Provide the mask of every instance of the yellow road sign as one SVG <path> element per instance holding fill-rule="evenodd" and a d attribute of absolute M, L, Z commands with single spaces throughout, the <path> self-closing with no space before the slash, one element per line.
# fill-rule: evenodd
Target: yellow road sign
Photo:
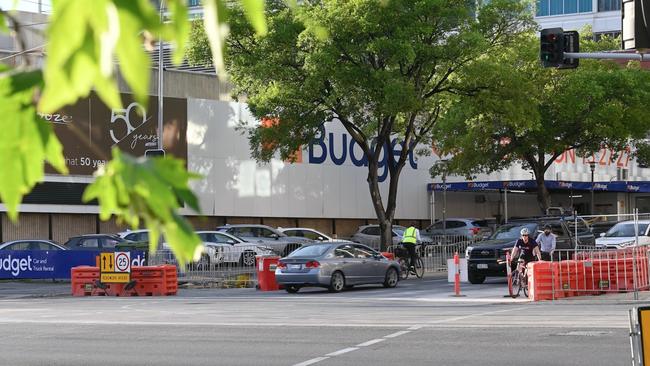
<path fill-rule="evenodd" d="M 115 272 L 115 260 L 114 253 L 101 253 L 100 256 L 100 272 Z"/>
<path fill-rule="evenodd" d="M 128 283 L 130 280 L 130 273 L 101 273 L 100 278 L 100 282 L 105 283 Z"/>

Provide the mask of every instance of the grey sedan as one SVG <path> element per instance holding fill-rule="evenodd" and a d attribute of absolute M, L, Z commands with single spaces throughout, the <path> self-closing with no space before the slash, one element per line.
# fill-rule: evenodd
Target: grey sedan
<path fill-rule="evenodd" d="M 327 288 L 332 292 L 339 292 L 346 288 L 350 288 L 355 285 L 370 284 L 381 284 L 388 289 L 396 286 L 399 278 L 399 266 L 397 262 L 389 260 L 376 251 L 364 245 L 353 243 L 340 243 L 333 243 L 317 244 L 300 248 L 280 260 L 275 273 L 278 284 L 283 285 L 288 293 L 298 292 L 301 287 L 314 286 Z"/>

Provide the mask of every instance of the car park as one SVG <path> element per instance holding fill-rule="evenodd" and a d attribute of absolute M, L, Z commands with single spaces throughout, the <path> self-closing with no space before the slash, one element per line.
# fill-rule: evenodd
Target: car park
<path fill-rule="evenodd" d="M 44 250 L 48 251 L 63 250 L 67 250 L 67 248 L 60 244 L 54 241 L 49 240 L 35 239 L 24 239 L 20 240 L 16 240 L 7 242 L 0 244 L 0 250 Z"/>
<path fill-rule="evenodd" d="M 234 235 L 250 243 L 259 244 L 270 248 L 276 253 L 281 256 L 286 256 L 294 250 L 304 245 L 313 243 L 315 241 L 305 238 L 288 236 L 280 231 L 269 226 L 257 224 L 236 224 L 232 225 L 224 225 L 216 228 L 219 231 Z"/>
<path fill-rule="evenodd" d="M 600 235 L 596 240 L 596 245 L 598 248 L 609 249 L 618 249 L 636 245 L 637 235 L 637 231 L 635 228 L 635 222 L 631 220 L 617 223 L 605 233 L 601 233 Z M 650 245 L 650 220 L 637 220 L 638 230 L 638 241 L 639 245 Z"/>
<path fill-rule="evenodd" d="M 447 218 L 449 219 L 437 221 L 421 232 L 430 236 L 437 236 L 442 235 L 459 237 L 463 239 L 467 239 L 471 240 L 478 239 L 483 239 L 489 237 L 493 232 L 487 220 L 483 220 L 471 218 Z"/>
<path fill-rule="evenodd" d="M 66 248 L 74 250 L 114 250 L 118 243 L 131 242 L 117 235 L 109 234 L 89 234 L 69 238 L 64 245 Z"/>
<path fill-rule="evenodd" d="M 394 261 L 386 258 L 378 252 L 364 245 L 348 242 L 333 242 L 331 243 L 321 243 L 303 247 L 298 249 L 279 261 L 275 274 L 277 283 L 285 287 L 286 291 L 290 293 L 298 292 L 302 287 L 312 286 L 328 288 L 332 292 L 338 292 L 356 285 L 373 284 L 381 284 L 385 287 L 390 288 L 397 286 L 399 279 L 399 265 Z"/>
<path fill-rule="evenodd" d="M 336 240 L 325 234 L 319 231 L 313 229 L 296 227 L 290 228 L 285 228 L 279 227 L 277 229 L 288 236 L 297 237 L 302 237 L 310 239 L 315 241 L 326 242 L 336 241 Z"/>
<path fill-rule="evenodd" d="M 556 251 L 575 249 L 576 241 L 575 232 L 577 228 L 577 245 L 582 248 L 595 248 L 595 239 L 585 222 L 579 218 L 577 226 L 573 217 L 545 217 L 525 219 L 518 219 L 500 227 L 486 240 L 468 246 L 465 254 L 468 264 L 468 278 L 470 283 L 477 284 L 483 283 L 487 277 L 501 277 L 506 276 L 506 266 L 505 261 L 507 252 L 511 251 L 519 237 L 521 229 L 526 228 L 536 238 L 546 224 L 550 225 L 552 231 L 556 236 Z M 558 259 L 558 251 L 554 259 Z"/>
<path fill-rule="evenodd" d="M 221 263 L 235 263 L 244 266 L 251 266 L 255 265 L 255 259 L 256 255 L 263 255 L 272 254 L 271 248 L 266 246 L 247 242 L 237 236 L 223 232 L 215 231 L 198 231 L 197 233 L 206 247 L 212 247 L 219 251 L 221 256 Z"/>
<path fill-rule="evenodd" d="M 378 250 L 380 247 L 381 234 L 379 225 L 364 225 L 359 227 L 356 233 L 351 237 L 351 241 L 367 245 Z M 392 241 L 391 245 L 397 245 L 401 242 L 403 234 L 406 229 L 406 227 L 398 225 L 392 225 Z M 422 244 L 431 244 L 433 241 L 431 237 L 423 234 L 420 234 Z"/>

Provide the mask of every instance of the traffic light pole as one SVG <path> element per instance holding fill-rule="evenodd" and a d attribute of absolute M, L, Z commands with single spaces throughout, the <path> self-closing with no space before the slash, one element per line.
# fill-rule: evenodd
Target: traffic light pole
<path fill-rule="evenodd" d="M 636 53 L 611 53 L 605 52 L 583 53 L 576 53 L 564 52 L 564 59 L 608 59 L 631 60 L 646 61 L 650 61 L 650 54 Z"/>

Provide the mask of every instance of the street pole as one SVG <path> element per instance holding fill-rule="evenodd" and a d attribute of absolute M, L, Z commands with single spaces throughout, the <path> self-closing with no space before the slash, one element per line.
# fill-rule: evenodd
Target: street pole
<path fill-rule="evenodd" d="M 508 198 L 507 191 L 508 191 L 507 187 L 508 186 L 504 187 L 504 223 L 507 224 L 508 222 L 508 201 L 507 196 Z"/>
<path fill-rule="evenodd" d="M 158 68 L 158 129 L 157 133 L 158 143 L 158 149 L 163 151 L 163 83 L 163 72 L 164 68 L 163 51 L 163 43 L 162 36 L 160 36 L 159 41 Z M 160 20 L 162 24 L 164 20 L 163 8 L 163 4 L 164 0 L 160 0 L 160 5 L 159 9 L 160 15 Z"/>
<path fill-rule="evenodd" d="M 588 163 L 590 164 L 589 165 L 591 173 L 591 209 L 590 214 L 593 215 L 595 214 L 594 191 L 594 178 L 595 164 L 597 164 L 593 161 Z"/>
<path fill-rule="evenodd" d="M 447 160 L 442 159 L 441 162 L 443 165 L 443 178 L 442 176 L 443 184 L 443 208 L 442 212 L 443 218 L 443 244 L 445 245 L 447 244 L 446 229 L 446 208 L 447 202 L 446 197 L 447 187 L 446 183 L 447 173 Z"/>

